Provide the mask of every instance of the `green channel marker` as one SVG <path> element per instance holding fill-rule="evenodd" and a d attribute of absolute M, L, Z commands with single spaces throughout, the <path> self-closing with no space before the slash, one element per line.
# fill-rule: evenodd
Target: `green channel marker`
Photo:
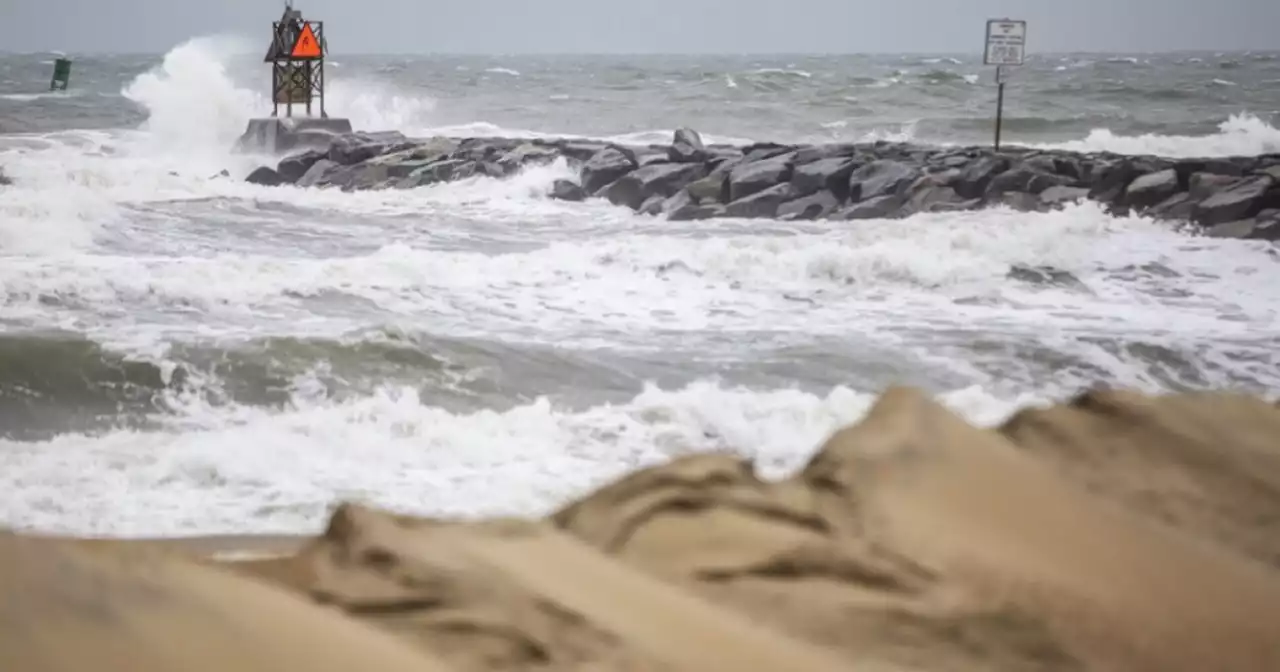
<path fill-rule="evenodd" d="M 58 58 L 54 64 L 54 69 L 50 85 L 50 91 L 67 90 L 71 68 L 71 60 L 66 58 Z"/>

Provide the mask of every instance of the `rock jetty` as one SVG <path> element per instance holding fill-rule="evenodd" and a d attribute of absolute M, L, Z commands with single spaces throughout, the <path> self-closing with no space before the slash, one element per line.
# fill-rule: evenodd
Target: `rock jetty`
<path fill-rule="evenodd" d="M 887 142 L 790 145 L 764 142 L 743 146 L 706 144 L 695 130 L 679 129 L 670 144 L 637 146 L 576 139 L 446 138 L 411 139 L 398 132 L 362 132 L 338 136 L 328 146 L 314 148 L 283 158 L 276 167 L 261 167 L 245 178 L 252 183 L 351 190 L 408 189 L 475 176 L 507 177 L 527 166 L 566 160 L 578 174 L 578 180 L 556 180 L 548 195 L 569 201 L 600 198 L 635 211 L 679 221 L 722 217 L 849 220 L 904 217 L 918 213 L 972 210 L 999 205 L 1023 211 L 1046 211 L 1085 199 L 1099 202 L 1116 215 L 1133 213 L 1164 220 L 1189 223 L 1210 236 L 1280 241 L 1280 154 L 1187 159 L 1005 147 L 999 153 L 984 147 L 943 147 Z"/>
<path fill-rule="evenodd" d="M 669 671 L 811 672 L 860 671 L 1081 672 L 1085 670 L 1276 672 L 1280 662 L 1280 409 L 1266 400 L 1224 392 L 1147 396 L 1128 391 L 1095 389 L 1059 405 L 1021 410 L 995 428 L 972 427 L 919 389 L 887 389 L 861 422 L 834 432 L 799 471 L 779 481 L 758 478 L 753 462 L 730 454 L 688 455 L 605 482 L 543 518 L 424 519 L 347 501 L 335 507 L 323 532 L 299 539 L 67 540 L 0 531 L 0 669 L 16 672 L 80 672 L 97 669 L 155 672 L 190 671 L 576 672 Z M 211 551 L 256 549 L 276 557 L 209 559 Z"/>

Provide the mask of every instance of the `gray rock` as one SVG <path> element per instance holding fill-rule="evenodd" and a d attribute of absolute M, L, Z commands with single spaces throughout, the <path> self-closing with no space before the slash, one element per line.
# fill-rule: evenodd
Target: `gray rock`
<path fill-rule="evenodd" d="M 964 168 L 971 164 L 973 160 L 965 154 L 949 154 L 936 158 L 936 165 L 945 168 Z"/>
<path fill-rule="evenodd" d="M 519 139 L 497 138 L 467 138 L 458 143 L 458 147 L 451 154 L 451 158 L 475 161 L 497 160 L 503 155 L 523 145 L 539 146 L 538 143 Z"/>
<path fill-rule="evenodd" d="M 1132 207 L 1140 209 L 1145 209 L 1162 202 L 1180 191 L 1177 172 L 1171 168 L 1161 171 L 1147 174 L 1134 179 L 1126 189 L 1125 202 Z"/>
<path fill-rule="evenodd" d="M 1273 242 L 1280 241 L 1280 210 L 1270 209 L 1260 213 L 1255 217 L 1218 224 L 1205 231 L 1205 236 L 1220 238 L 1231 238 L 1251 240 L 1261 240 Z"/>
<path fill-rule="evenodd" d="M 12 180 L 2 171 L 0 171 L 0 186 L 7 186 L 13 184 Z"/>
<path fill-rule="evenodd" d="M 704 165 L 695 163 L 689 164 L 664 163 L 646 166 L 635 170 L 623 176 L 597 193 L 616 205 L 625 205 L 634 210 L 638 209 L 646 200 L 655 195 L 670 197 L 694 180 L 701 179 L 705 174 L 706 169 Z"/>
<path fill-rule="evenodd" d="M 853 157 L 857 152 L 857 146 L 852 144 L 824 144 L 820 145 L 808 145 L 797 148 L 793 163 L 797 167 L 817 161 L 837 158 L 846 159 Z"/>
<path fill-rule="evenodd" d="M 724 215 L 724 207 L 719 203 L 703 204 L 697 204 L 689 194 L 688 190 L 684 189 L 664 202 L 662 208 L 668 219 L 672 221 L 688 221 L 705 219 Z"/>
<path fill-rule="evenodd" d="M 1242 177 L 1245 173 L 1244 167 L 1230 160 L 1212 159 L 1184 159 L 1176 162 L 1173 166 L 1183 190 L 1187 190 L 1190 177 L 1196 173 L 1205 173 L 1228 177 Z"/>
<path fill-rule="evenodd" d="M 1244 239 L 1249 238 L 1254 231 L 1258 221 L 1252 218 L 1238 220 L 1225 222 L 1214 225 L 1208 228 L 1205 232 L 1206 237 L 1223 238 Z"/>
<path fill-rule="evenodd" d="M 582 186 L 589 194 L 596 194 L 606 186 L 638 167 L 633 154 L 628 154 L 618 147 L 610 146 L 598 152 L 589 159 L 583 167 L 581 173 Z"/>
<path fill-rule="evenodd" d="M 1188 192 L 1178 192 L 1164 201 L 1148 209 L 1144 214 L 1158 220 L 1173 221 L 1185 221 L 1190 219 L 1196 203 Z"/>
<path fill-rule="evenodd" d="M 410 143 L 404 135 L 395 131 L 368 133 L 364 132 L 342 135 L 335 138 L 329 148 L 328 159 L 340 165 L 353 165 L 382 154 L 397 150 Z"/>
<path fill-rule="evenodd" d="M 559 145 L 561 154 L 570 160 L 576 162 L 585 162 L 608 146 L 604 144 L 585 141 L 569 141 Z"/>
<path fill-rule="evenodd" d="M 746 160 L 730 170 L 729 180 L 730 202 L 735 202 L 790 180 L 793 170 L 791 163 L 783 156 L 761 161 L 753 161 L 748 153 Z"/>
<path fill-rule="evenodd" d="M 1078 202 L 1082 200 L 1087 199 L 1089 190 L 1087 188 L 1064 186 L 1052 186 L 1041 192 L 1039 196 L 1042 203 L 1048 206 L 1060 206 L 1070 203 Z"/>
<path fill-rule="evenodd" d="M 410 149 L 411 154 L 414 159 L 443 159 L 458 149 L 460 142 L 452 138 L 438 137 L 429 138 L 415 141 Z"/>
<path fill-rule="evenodd" d="M 368 160 L 360 165 L 376 165 L 385 167 L 389 177 L 398 178 L 407 177 L 421 168 L 443 160 L 439 157 L 427 158 L 421 158 L 412 150 L 404 150 L 399 152 L 378 156 Z"/>
<path fill-rule="evenodd" d="M 1122 159 L 1113 163 L 1104 164 L 1094 171 L 1093 181 L 1090 187 L 1089 198 L 1107 204 L 1118 204 L 1131 182 L 1144 173 L 1131 160 Z"/>
<path fill-rule="evenodd" d="M 704 145 L 701 136 L 695 131 L 688 128 L 680 128 L 675 131 L 672 145 L 668 151 L 669 161 L 684 163 L 703 162 L 710 158 L 710 154 Z"/>
<path fill-rule="evenodd" d="M 503 153 L 500 157 L 496 159 L 495 163 L 502 167 L 504 174 L 511 174 L 528 165 L 546 165 L 552 163 L 561 156 L 558 148 L 525 143 Z"/>
<path fill-rule="evenodd" d="M 840 200 L 830 191 L 825 189 L 820 191 L 784 202 L 777 209 L 776 215 L 781 219 L 798 220 L 813 220 L 825 218 L 839 206 Z M 794 181 L 792 193 L 797 193 L 794 188 Z"/>
<path fill-rule="evenodd" d="M 706 177 L 692 183 L 686 187 L 689 191 L 690 195 L 703 204 L 716 203 L 724 204 L 728 203 L 731 197 L 729 179 L 732 169 L 744 162 L 744 157 L 740 156 L 723 157 L 709 161 L 707 165 L 712 167 L 711 171 Z"/>
<path fill-rule="evenodd" d="M 899 195 L 921 175 L 921 169 L 917 166 L 911 166 L 895 160 L 880 159 L 871 162 L 856 169 L 850 176 L 849 201 L 861 201 L 885 195 Z"/>
<path fill-rule="evenodd" d="M 695 181 L 686 186 L 685 190 L 694 202 L 706 204 L 711 203 L 725 203 L 729 201 L 730 194 L 728 178 L 730 172 L 726 171 L 720 172 L 714 171 L 706 177 Z"/>
<path fill-rule="evenodd" d="M 671 211 L 666 217 L 671 221 L 690 221 L 703 220 L 724 217 L 726 217 L 725 206 L 717 204 L 709 205 L 691 205 Z"/>
<path fill-rule="evenodd" d="M 909 190 L 906 196 L 906 202 L 903 207 L 909 212 L 939 212 L 960 209 L 959 205 L 967 200 L 960 196 L 953 188 L 934 180 L 931 176 L 926 176 L 917 180 Z"/>
<path fill-rule="evenodd" d="M 1238 178 L 1224 175 L 1201 172 L 1191 174 L 1188 180 L 1188 191 L 1192 200 L 1197 202 L 1205 200 L 1217 192 L 1236 182 Z"/>
<path fill-rule="evenodd" d="M 871 198 L 841 210 L 831 216 L 831 219 L 846 220 L 858 220 L 892 218 L 898 214 L 902 205 L 902 200 L 899 196 L 885 195 Z"/>
<path fill-rule="evenodd" d="M 794 154 L 795 148 L 787 145 L 783 145 L 775 143 L 755 143 L 745 147 L 741 150 L 747 162 L 754 162 L 763 161 L 774 158 L 779 158 L 790 154 Z M 794 157 L 788 157 L 789 160 Z"/>
<path fill-rule="evenodd" d="M 823 158 L 795 167 L 791 179 L 791 184 L 798 196 L 805 196 L 825 190 L 830 191 L 839 202 L 848 201 L 850 176 L 862 164 L 854 158 Z"/>
<path fill-rule="evenodd" d="M 795 196 L 794 191 L 789 183 L 783 182 L 731 202 L 725 209 L 727 215 L 731 217 L 756 218 L 772 218 L 777 216 L 781 205 Z"/>
<path fill-rule="evenodd" d="M 336 163 L 327 159 L 321 159 L 312 165 L 304 175 L 295 182 L 295 185 L 301 187 L 309 187 L 322 186 L 327 176 L 342 167 Z"/>
<path fill-rule="evenodd" d="M 1070 186 L 1073 181 L 1069 178 L 1055 174 L 1042 172 L 1025 166 L 1019 165 L 997 175 L 993 178 L 988 186 L 985 196 L 988 200 L 997 199 L 1003 194 L 1012 192 L 1029 194 L 1037 196 L 1044 191 L 1053 186 Z"/>
<path fill-rule="evenodd" d="M 1010 162 L 1008 158 L 1001 156 L 985 156 L 966 164 L 952 186 L 962 198 L 978 198 L 984 196 L 992 180 L 998 175 L 1008 170 L 1010 166 Z"/>
<path fill-rule="evenodd" d="M 1047 210 L 1048 206 L 1044 205 L 1037 194 L 1024 191 L 1010 191 L 998 194 L 992 199 L 988 199 L 988 202 L 994 205 L 1003 205 L 1022 212 L 1034 212 Z"/>
<path fill-rule="evenodd" d="M 366 163 L 353 166 L 343 166 L 326 177 L 326 181 L 329 185 L 338 187 L 347 192 L 367 190 L 388 186 L 391 179 L 387 164 L 379 163 Z"/>
<path fill-rule="evenodd" d="M 503 165 L 493 161 L 482 161 L 477 164 L 477 171 L 479 174 L 493 178 L 503 178 L 509 176 L 514 172 L 504 167 Z"/>
<path fill-rule="evenodd" d="M 698 200 L 692 196 L 688 187 L 686 187 L 664 201 L 662 205 L 662 211 L 669 214 L 672 212 L 680 209 L 699 205 Z"/>
<path fill-rule="evenodd" d="M 473 176 L 476 172 L 478 164 L 473 160 L 458 158 L 449 158 L 435 161 L 418 168 L 408 175 L 397 182 L 396 186 L 403 189 L 430 185 L 436 183 L 457 180 Z"/>
<path fill-rule="evenodd" d="M 1260 239 L 1274 242 L 1280 240 L 1280 209 L 1272 209 L 1261 212 L 1255 219 L 1257 223 L 1252 233 L 1249 237 L 1252 239 Z"/>
<path fill-rule="evenodd" d="M 256 169 L 249 174 L 245 179 L 246 182 L 264 186 L 277 186 L 287 183 L 277 171 L 269 167 L 264 166 Z"/>
<path fill-rule="evenodd" d="M 660 215 L 663 211 L 663 204 L 668 199 L 660 194 L 654 194 L 646 199 L 637 210 L 638 214 L 653 215 Z"/>
<path fill-rule="evenodd" d="M 636 157 L 637 167 L 643 167 L 649 165 L 661 163 L 671 163 L 669 156 L 667 152 L 650 151 L 652 152 L 637 152 Z"/>
<path fill-rule="evenodd" d="M 584 189 L 576 183 L 565 179 L 556 179 L 553 183 L 548 196 L 553 199 L 575 202 L 579 202 L 585 200 L 587 195 Z"/>
<path fill-rule="evenodd" d="M 1267 175 L 1239 179 L 1196 205 L 1193 211 L 1193 221 L 1204 226 L 1211 226 L 1251 218 L 1263 210 L 1280 204 L 1280 192 L 1274 191 L 1275 181 Z"/>
<path fill-rule="evenodd" d="M 327 156 L 328 150 L 310 149 L 305 151 L 285 157 L 277 164 L 276 171 L 284 182 L 295 183 L 317 162 Z"/>

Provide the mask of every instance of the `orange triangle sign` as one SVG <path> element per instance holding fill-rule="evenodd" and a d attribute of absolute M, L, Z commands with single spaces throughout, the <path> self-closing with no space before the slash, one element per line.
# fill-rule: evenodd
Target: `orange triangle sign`
<path fill-rule="evenodd" d="M 323 57 L 320 45 L 309 23 L 304 25 L 293 47 L 290 55 L 292 58 L 305 59 L 314 59 Z"/>

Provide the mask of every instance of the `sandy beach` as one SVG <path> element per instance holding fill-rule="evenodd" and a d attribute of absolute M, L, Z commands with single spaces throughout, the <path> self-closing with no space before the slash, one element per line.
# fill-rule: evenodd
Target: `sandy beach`
<path fill-rule="evenodd" d="M 326 529 L 314 537 L 237 536 L 171 539 L 85 540 L 5 533 L 0 542 L 0 669 L 45 672 L 99 669 L 180 670 L 955 670 L 1260 671 L 1280 669 L 1280 411 L 1257 397 L 1204 393 L 1152 397 L 1120 391 L 1095 391 L 1050 408 L 1026 409 L 996 428 L 974 428 L 917 389 L 887 389 L 864 420 L 834 434 L 799 473 L 783 481 L 762 481 L 749 461 L 725 454 L 697 455 L 632 473 L 540 519 L 436 520 L 410 517 L 338 501 Z"/>

